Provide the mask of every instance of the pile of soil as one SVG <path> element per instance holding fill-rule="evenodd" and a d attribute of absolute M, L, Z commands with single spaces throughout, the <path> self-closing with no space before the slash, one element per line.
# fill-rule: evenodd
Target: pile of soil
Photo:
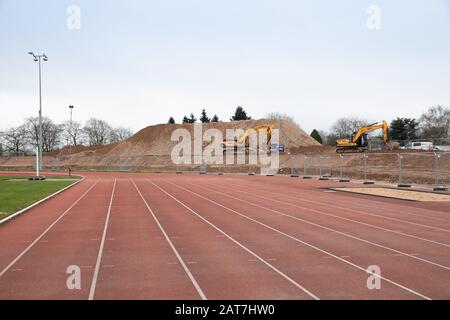
<path fill-rule="evenodd" d="M 105 170 L 111 169 L 137 167 L 148 167 L 173 166 L 170 155 L 173 148 L 178 142 L 171 140 L 172 133 L 177 129 L 185 129 L 190 132 L 192 139 L 194 135 L 194 124 L 160 124 L 146 127 L 125 141 L 102 146 L 68 146 L 63 148 L 58 152 L 47 154 L 44 160 L 44 166 L 51 167 L 66 167 L 70 166 L 81 168 L 101 168 Z M 202 125 L 203 132 L 209 129 L 215 129 L 220 130 L 225 138 L 227 129 L 241 129 L 245 130 L 252 127 L 271 124 L 280 129 L 280 143 L 285 145 L 286 151 L 310 147 L 321 148 L 320 144 L 293 122 L 285 120 L 276 120 L 260 119 L 243 121 L 208 123 Z M 13 163 L 24 165 L 26 161 L 31 167 L 34 163 L 31 156 L 23 159 L 13 159 L 0 163 L 0 167 L 4 165 L 9 167 Z M 204 145 L 209 144 L 204 141 Z"/>

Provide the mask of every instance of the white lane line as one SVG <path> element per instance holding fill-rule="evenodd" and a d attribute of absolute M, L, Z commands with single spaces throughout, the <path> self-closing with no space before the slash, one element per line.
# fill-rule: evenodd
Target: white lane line
<path fill-rule="evenodd" d="M 246 191 L 241 189 L 235 189 L 235 190 L 243 193 L 250 194 L 255 197 L 290 206 L 308 211 L 335 218 L 347 221 L 351 221 L 351 222 L 387 232 L 392 233 L 411 238 L 427 242 L 446 247 L 450 247 L 450 244 L 445 243 L 425 238 L 413 235 L 397 230 L 390 229 L 363 222 L 361 221 L 336 215 L 323 211 L 302 206 L 286 201 L 282 201 L 264 196 L 260 196 Z M 279 194 L 276 193 L 265 191 L 266 193 Z M 285 195 L 287 197 L 291 196 Z"/>
<path fill-rule="evenodd" d="M 38 242 L 44 237 L 51 228 L 55 225 L 85 196 L 101 179 L 100 177 L 85 193 L 84 193 L 67 209 L 46 229 L 26 248 L 8 265 L 0 272 L 0 278 L 18 261 Z"/>
<path fill-rule="evenodd" d="M 311 297 L 316 300 L 320 300 L 318 297 L 297 282 L 268 262 L 251 250 L 233 238 L 224 231 L 199 214 L 191 208 L 173 196 L 153 182 L 147 179 L 151 183 L 160 190 L 178 203 L 209 225 L 222 234 L 237 245 L 253 256 L 281 276 L 287 280 L 292 284 L 304 292 Z"/>
<path fill-rule="evenodd" d="M 112 205 L 115 192 L 116 185 L 117 179 L 114 179 L 114 183 L 111 194 L 110 199 L 109 205 L 105 221 L 105 223 L 101 240 L 98 254 L 92 280 L 88 300 L 93 300 L 94 298 L 97 281 L 102 257 L 107 230 L 109 222 Z"/>
<path fill-rule="evenodd" d="M 343 204 L 356 205 L 365 210 L 369 208 L 387 210 L 397 215 L 402 214 L 411 215 L 429 219 L 443 220 L 444 221 L 449 222 L 450 220 L 449 218 L 438 217 L 426 215 L 426 213 L 439 214 L 447 214 L 442 211 L 437 211 L 431 210 L 424 208 L 412 208 L 398 203 L 392 204 L 392 208 L 381 207 L 373 204 L 383 204 L 379 201 L 376 201 L 372 199 L 367 199 L 365 205 L 360 204 L 356 204 L 350 201 L 346 201 L 345 199 L 342 199 Z M 290 196 L 284 193 L 273 192 L 268 190 L 262 190 L 268 193 L 272 193 L 276 195 L 280 195 L 289 197 L 298 200 L 306 200 L 305 198 L 297 197 Z M 328 202 L 320 202 L 315 201 L 315 203 L 327 206 L 333 205 Z M 412 210 L 419 210 L 425 214 L 412 213 L 410 211 Z M 236 184 L 230 183 L 230 185 L 240 186 L 246 188 L 245 184 Z M 310 192 L 309 190 L 305 190 L 306 193 L 318 195 L 315 191 Z M 286 190 L 293 191 L 291 189 L 282 188 Z M 407 212 L 402 210 L 406 208 Z"/>
<path fill-rule="evenodd" d="M 373 209 L 379 209 L 386 212 L 389 212 L 398 216 L 399 215 L 415 216 L 417 217 L 435 220 L 439 221 L 443 221 L 449 223 L 450 219 L 448 218 L 439 217 L 426 215 L 424 213 L 441 214 L 445 214 L 445 212 L 439 211 L 435 211 L 423 208 L 419 208 L 405 207 L 404 205 L 392 204 L 392 208 L 388 207 L 378 206 L 374 205 L 371 203 L 367 203 L 366 205 L 362 205 L 359 203 L 350 203 L 347 201 L 343 201 L 343 204 L 353 205 L 362 209 L 367 210 L 368 208 Z M 419 209 L 423 214 L 408 212 L 403 211 L 403 208 L 407 209 L 410 211 L 415 209 Z M 401 207 L 397 209 L 392 209 L 395 207 Z"/>
<path fill-rule="evenodd" d="M 236 214 L 242 217 L 283 235 L 293 240 L 303 244 L 309 247 L 332 257 L 343 262 L 364 272 L 364 273 L 368 273 L 366 269 L 349 261 L 344 259 L 329 252 L 304 241 L 288 234 L 282 231 L 272 227 L 257 220 L 247 216 L 233 209 L 227 207 L 221 204 L 203 196 L 178 185 L 173 183 L 171 183 L 179 188 L 197 196 L 216 205 Z M 432 299 L 416 291 L 378 274 L 372 274 L 375 276 L 383 280 L 420 297 L 427 300 L 431 300 Z"/>
<path fill-rule="evenodd" d="M 193 285 L 197 291 L 202 300 L 207 300 L 207 298 L 197 281 L 191 272 L 175 247 L 172 242 L 168 235 L 160 223 L 158 219 L 140 191 L 133 179 L 130 179 L 146 206 L 148 210 L 158 226 L 175 255 L 182 266 L 185 272 L 188 276 Z"/>
<path fill-rule="evenodd" d="M 373 242 L 362 238 L 324 226 L 313 222 L 309 220 L 303 219 L 280 211 L 256 204 L 256 203 L 245 200 L 220 191 L 218 191 L 207 188 L 200 187 L 200 188 L 217 193 L 242 202 L 267 211 L 273 212 L 279 215 L 305 223 L 328 231 L 365 243 L 371 245 L 393 252 L 406 256 L 410 258 L 442 268 L 450 271 L 450 267 L 431 261 L 426 259 L 420 258 L 413 254 L 409 254 L 405 252 Z M 348 256 L 342 256 L 344 258 Z"/>
<path fill-rule="evenodd" d="M 448 229 L 441 228 L 424 224 L 401 219 L 377 214 L 369 212 L 365 212 L 361 210 L 358 210 L 352 209 L 348 207 L 344 207 L 327 203 L 324 203 L 299 197 L 295 197 L 296 200 L 317 204 L 334 208 L 348 211 L 353 212 L 364 215 L 371 216 L 383 219 L 395 221 L 405 224 L 409 224 L 422 227 L 440 231 L 450 233 L 450 230 Z M 291 198 L 292 196 L 285 194 L 281 194 L 287 197 Z M 278 194 L 280 193 L 275 193 Z"/>

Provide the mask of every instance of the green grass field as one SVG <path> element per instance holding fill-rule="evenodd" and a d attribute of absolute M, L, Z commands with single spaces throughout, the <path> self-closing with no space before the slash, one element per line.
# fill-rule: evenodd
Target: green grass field
<path fill-rule="evenodd" d="M 25 177 L 4 177 L 0 177 L 0 220 L 15 212 L 28 206 L 63 188 L 75 182 L 77 178 L 73 177 L 70 179 L 66 179 L 69 177 L 48 177 L 52 180 L 42 181 L 38 181 L 16 180 L 19 179 L 24 179 Z"/>

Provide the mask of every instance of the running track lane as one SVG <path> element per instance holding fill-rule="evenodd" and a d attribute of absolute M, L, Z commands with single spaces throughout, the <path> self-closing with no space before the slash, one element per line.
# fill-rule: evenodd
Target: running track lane
<path fill-rule="evenodd" d="M 158 188 L 147 181 L 141 179 L 136 181 L 137 186 L 142 191 L 146 201 L 152 205 L 153 210 L 175 246 L 179 249 L 180 254 L 187 263 L 190 270 L 208 299 L 316 299 L 315 295 L 302 286 L 302 284 L 285 277 L 280 271 L 273 268 L 272 264 L 253 254 L 252 250 L 247 249 L 238 241 L 231 240 L 228 235 L 213 227 Z"/>
<path fill-rule="evenodd" d="M 183 191 L 193 191 L 209 199 L 275 228 L 336 255 L 361 266 L 379 265 L 384 276 L 418 292 L 439 299 L 445 299 L 449 297 L 448 286 L 450 282 L 450 275 L 449 268 L 425 263 L 414 258 L 399 255 L 380 247 L 339 234 L 299 220 L 290 219 L 280 211 L 270 210 L 258 204 L 253 200 L 245 201 L 239 201 L 237 197 L 232 198 L 219 194 L 210 187 L 208 189 L 190 186 Z"/>
<path fill-rule="evenodd" d="M 198 183 L 197 186 L 203 187 L 212 190 L 216 193 L 226 197 L 258 206 L 273 213 L 283 214 L 288 217 L 294 220 L 302 221 L 311 225 L 317 224 L 321 226 L 323 230 L 334 230 L 345 234 L 349 237 L 356 237 L 374 243 L 391 248 L 400 252 L 396 252 L 390 251 L 395 254 L 403 252 L 411 257 L 411 253 L 415 259 L 426 259 L 432 264 L 434 263 L 442 265 L 449 270 L 450 264 L 450 249 L 437 243 L 414 238 L 406 237 L 400 234 L 389 232 L 375 228 L 370 224 L 361 224 L 355 223 L 355 220 L 344 220 L 336 210 L 324 209 L 318 210 L 313 207 L 309 206 L 295 204 L 293 200 L 280 200 L 280 197 L 261 195 L 255 192 L 251 193 L 241 188 L 214 185 L 210 183 Z"/>
<path fill-rule="evenodd" d="M 214 257 L 208 261 L 210 267 L 214 269 L 214 276 L 209 275 L 202 278 L 198 275 L 207 272 L 200 268 L 198 261 L 189 259 L 191 252 L 196 253 L 196 257 L 211 257 L 209 244 L 198 243 L 201 238 L 195 230 L 188 229 L 182 238 L 178 238 L 177 232 L 191 224 L 194 218 L 204 223 L 209 229 L 219 233 L 219 238 L 224 237 L 215 227 L 227 232 L 232 239 L 225 239 L 242 251 L 246 252 L 235 241 L 262 257 L 264 261 L 299 283 L 322 299 L 333 298 L 421 298 L 416 294 L 403 290 L 396 286 L 382 281 L 382 290 L 369 290 L 364 286 L 368 275 L 355 268 L 338 266 L 337 259 L 330 259 L 329 255 L 322 255 L 323 260 L 316 260 L 309 250 L 304 250 L 304 244 L 292 245 L 297 242 L 274 230 L 292 228 L 297 230 L 300 222 L 287 222 L 291 219 L 281 215 L 272 222 L 275 212 L 260 208 L 277 209 L 277 205 L 269 205 L 270 201 L 264 202 L 263 198 L 275 198 L 298 205 L 306 206 L 307 201 L 295 199 L 299 196 L 308 200 L 316 197 L 316 202 L 325 199 L 328 206 L 320 209 L 340 215 L 340 209 L 331 207 L 345 197 L 346 201 L 337 204 L 356 211 L 357 206 L 351 206 L 352 196 L 333 193 L 325 193 L 316 187 L 334 185 L 330 182 L 324 183 L 315 181 L 305 182 L 293 179 L 260 177 L 228 176 L 220 177 L 214 176 L 136 175 L 132 175 L 133 178 L 149 177 L 159 185 L 168 190 L 167 194 L 147 180 L 135 180 L 148 204 L 153 207 L 161 202 L 168 201 L 167 205 L 171 210 L 162 213 L 154 209 L 153 212 L 169 236 L 190 270 L 208 297 L 214 299 L 220 290 L 227 290 L 232 299 L 240 292 L 244 295 L 251 295 L 253 288 L 249 286 L 248 290 L 232 277 L 239 277 L 240 272 L 230 273 L 229 265 Z M 128 234 L 136 231 L 136 225 L 127 217 L 131 209 L 137 206 L 136 195 L 129 189 L 130 185 L 125 181 L 118 181 L 113 200 L 111 196 L 112 190 L 108 192 L 97 192 L 99 186 L 95 186 L 93 199 L 100 195 L 105 196 L 102 213 L 94 223 L 89 223 L 89 227 L 81 226 L 78 233 L 73 233 L 76 239 L 60 241 L 70 248 L 75 245 L 79 251 L 72 256 L 77 258 L 85 256 L 85 247 L 90 254 L 91 266 L 86 265 L 82 270 L 83 277 L 82 294 L 78 294 L 52 291 L 55 286 L 50 284 L 57 282 L 57 286 L 63 284 L 64 288 L 67 275 L 63 269 L 63 275 L 54 272 L 46 273 L 44 269 L 52 269 L 54 261 L 47 257 L 51 255 L 53 259 L 60 251 L 59 247 L 54 250 L 42 250 L 49 243 L 46 236 L 51 236 L 55 230 L 66 224 L 66 219 L 71 219 L 72 212 L 77 212 L 78 203 L 70 209 L 68 215 L 53 225 L 54 221 L 100 178 L 105 179 L 112 184 L 115 177 L 128 178 L 129 174 L 89 174 L 87 180 L 57 197 L 35 208 L 27 214 L 0 227 L 0 236 L 16 237 L 13 245 L 4 247 L 5 250 L 0 251 L 0 271 L 29 246 L 30 242 L 17 243 L 23 239 L 34 242 L 47 228 L 51 228 L 17 260 L 15 264 L 0 277 L 0 290 L 4 290 L 3 280 L 22 270 L 16 266 L 22 262 L 37 268 L 31 272 L 34 276 L 24 279 L 18 278 L 20 286 L 15 283 L 8 287 L 15 295 L 5 297 L 9 299 L 18 297 L 31 298 L 68 298 L 87 299 L 95 266 L 100 260 L 95 298 L 102 298 L 104 293 L 107 298 L 121 298 L 120 290 L 125 287 L 128 293 L 122 297 L 144 298 L 153 297 L 155 287 L 145 287 L 142 291 L 138 291 L 143 285 L 142 277 L 147 271 L 142 269 L 144 264 L 132 266 L 138 255 L 131 252 L 126 256 L 126 248 L 131 246 L 133 252 L 137 238 L 121 237 L 129 225 Z M 277 223 L 276 228 L 268 229 L 252 222 L 242 223 L 243 218 L 232 214 L 228 210 L 202 199 L 198 199 L 192 194 L 166 182 L 168 178 L 186 188 L 193 189 L 200 194 L 209 194 L 212 185 L 217 187 L 213 190 L 231 194 L 235 197 L 247 197 L 244 193 L 238 193 L 239 188 L 256 191 L 259 197 L 248 199 L 259 204 L 261 207 L 244 206 L 237 200 L 215 193 L 217 203 L 225 201 L 227 207 L 239 202 L 236 212 L 246 210 L 245 215 L 254 215 L 255 219 L 266 219 L 269 227 Z M 183 297 L 196 299 L 200 298 L 182 267 L 178 264 L 176 274 L 172 271 L 170 276 L 179 277 L 175 282 L 181 286 L 180 293 Z M 288 290 L 279 290 L 280 296 L 291 298 L 311 298 L 273 270 L 268 268 L 278 279 L 276 283 L 281 280 Z M 376 201 L 376 205 L 399 209 L 395 217 L 404 220 L 412 218 L 408 213 L 409 203 L 398 201 Z M 428 215 L 446 220 L 447 215 L 442 211 L 420 208 L 416 206 L 414 219 Z M 329 217 L 320 222 L 331 221 L 330 227 L 336 228 L 360 229 L 362 224 L 351 223 Z M 90 244 L 84 243 L 81 234 L 86 235 L 92 225 L 96 225 L 97 243 L 91 249 Z M 331 239 L 336 233 L 321 230 L 311 231 L 311 225 L 305 225 L 299 230 L 310 235 L 322 233 L 324 238 Z M 128 288 L 118 280 L 131 270 L 136 272 L 136 277 L 129 278 L 133 285 Z M 401 245 L 413 245 L 413 248 L 419 248 L 414 238 L 407 238 L 412 244 L 405 240 L 401 234 L 397 233 L 401 240 L 395 242 Z M 292 206 L 287 205 L 280 210 L 284 213 L 289 208 L 288 214 L 293 215 L 299 213 L 303 219 L 304 212 Z M 270 298 L 274 298 L 271 285 L 264 282 L 259 287 Z M 384 231 L 366 226 L 369 231 L 366 235 L 378 237 Z M 36 282 L 44 284 L 42 290 L 50 292 L 36 294 Z M 174 215 L 172 209 L 191 218 L 187 220 L 178 221 L 179 214 Z M 446 282 L 446 278 L 431 270 L 429 275 Z M 221 279 L 225 273 L 233 280 L 232 285 Z M 432 298 L 436 298 L 440 292 L 439 286 L 436 290 L 432 289 Z M 156 227 L 165 246 L 169 248 L 167 240 Z M 106 220 L 109 203 L 112 203 L 108 225 Z M 369 199 L 373 204 L 373 197 L 355 196 L 354 199 Z M 149 232 L 150 228 L 143 224 L 141 234 Z M 393 232 L 387 232 L 389 236 L 389 246 L 395 244 L 391 238 Z M 236 259 L 236 268 L 243 267 L 241 259 Z M 53 202 L 55 209 L 41 210 Z M 148 262 L 147 258 L 154 253 L 144 253 L 143 261 Z M 402 221 L 384 219 L 386 223 L 398 223 Z M 171 251 L 174 267 L 178 262 L 176 257 Z M 187 238 L 189 238 L 190 248 L 185 248 L 184 243 Z M 258 262 L 263 266 L 268 266 L 256 259 L 249 259 L 249 262 Z M 427 258 L 435 258 L 428 247 Z M 410 224 L 412 232 L 421 226 Z M 224 262 L 231 257 L 226 249 Z M 147 218 L 155 223 L 147 208 Z M 120 262 L 116 264 L 108 261 L 108 257 Z M 103 250 L 100 250 L 100 244 L 104 234 Z M 346 242 L 338 241 L 337 246 L 342 247 Z M 353 240 L 348 242 L 350 247 L 355 246 Z M 356 215 L 355 219 L 365 218 L 360 215 Z M 139 216 L 144 220 L 144 210 Z M 58 240 L 63 239 L 64 235 L 59 234 Z M 295 295 L 289 293 L 293 286 Z M 415 261 L 408 257 L 401 257 L 410 261 Z M 209 285 L 218 278 L 217 284 Z M 35 224 L 31 226 L 28 222 L 33 220 Z M 82 214 L 77 216 L 81 219 L 85 219 Z M 32 296 L 27 292 L 31 287 Z M 65 199 L 63 203 L 55 199 Z M 78 204 L 83 205 L 84 201 L 80 200 Z M 308 214 L 308 219 L 312 219 L 312 215 Z M 120 222 L 114 219 L 120 216 Z M 360 234 L 361 238 L 366 238 L 364 234 Z M 224 247 L 218 245 L 219 251 Z M 178 226 L 169 230 L 172 225 Z M 37 281 L 40 275 L 44 278 Z M 277 196 L 273 188 L 279 192 Z M 79 224 L 77 218 L 74 225 Z M 142 253 L 147 250 L 138 249 Z M 310 208 L 315 203 L 309 203 Z M 418 282 L 424 282 L 422 277 Z M 232 256 L 239 256 L 236 252 Z M 297 297 L 300 292 L 303 296 Z M 289 257 L 295 254 L 295 258 Z M 122 201 L 126 204 L 121 206 Z M 194 211 L 198 216 L 189 210 Z M 182 201 L 182 205 L 177 201 Z M 36 217 L 37 212 L 40 216 Z"/>
<path fill-rule="evenodd" d="M 296 242 L 274 230 L 269 229 L 226 210 L 222 207 L 195 196 L 167 182 L 157 179 L 153 179 L 148 182 L 156 185 L 201 215 L 207 218 L 210 222 L 219 227 L 250 248 L 294 279 L 302 284 L 321 299 L 405 299 L 414 299 L 427 298 L 418 293 L 406 290 L 396 285 L 383 281 L 382 290 L 369 290 L 366 285 L 368 276 L 367 272 L 358 269 L 337 259 L 330 259 L 326 253 L 315 250 L 303 244 Z M 302 228 L 297 229 L 301 232 Z"/>
<path fill-rule="evenodd" d="M 115 196 L 105 237 L 104 249 L 101 255 L 98 277 L 95 290 L 92 294 L 92 299 L 200 299 L 199 295 L 178 261 L 168 242 L 157 225 L 145 203 L 138 192 L 133 182 L 129 179 L 118 179 Z"/>
<path fill-rule="evenodd" d="M 0 299 L 87 299 L 105 219 L 111 199 L 114 183 L 114 179 L 103 179 L 91 189 L 54 224 L 47 231 L 37 242 L 0 277 Z M 75 265 L 81 268 L 81 290 L 68 290 L 66 283 L 68 278 L 67 267 Z"/>
<path fill-rule="evenodd" d="M 430 209 L 429 207 L 435 207 L 433 202 L 424 203 L 418 202 L 413 202 L 390 198 L 383 198 L 358 194 L 344 193 L 339 193 L 334 197 L 323 197 L 319 203 L 314 204 L 336 206 L 335 199 L 339 197 L 339 204 L 341 204 L 349 209 L 358 210 L 364 213 L 368 213 L 378 217 L 393 221 L 397 219 L 414 223 L 429 224 L 433 225 L 434 221 L 450 222 L 450 215 L 448 211 L 448 207 L 444 205 L 437 208 Z M 261 176 L 253 180 L 235 179 L 231 180 L 229 185 L 245 186 L 251 189 L 254 185 L 261 191 L 265 190 L 281 196 L 298 192 L 296 196 L 303 201 L 308 200 L 310 195 L 314 196 L 324 192 L 318 187 L 361 187 L 361 185 L 350 183 L 341 184 L 334 181 L 322 181 L 291 179 L 286 181 L 286 178 L 278 177 L 271 181 L 264 182 L 260 180 Z M 281 184 L 279 179 L 283 179 L 285 183 Z M 442 227 L 442 224 L 437 224 L 436 227 Z"/>
<path fill-rule="evenodd" d="M 321 189 L 317 189 L 313 192 L 309 192 L 305 197 L 305 190 L 299 189 L 302 185 L 297 185 L 297 189 L 285 189 L 283 193 L 273 191 L 273 187 L 270 191 L 270 183 L 259 186 L 254 183 L 250 186 L 245 183 L 238 184 L 234 181 L 227 183 L 227 185 L 249 195 L 249 190 L 258 190 L 257 195 L 267 197 L 288 203 L 294 203 L 297 207 L 309 210 L 313 209 L 317 213 L 320 211 L 324 213 L 328 213 L 328 216 L 343 220 L 357 222 L 375 227 L 398 234 L 440 245 L 450 249 L 450 242 L 449 240 L 450 230 L 425 224 L 413 224 L 405 218 L 401 219 L 391 220 L 380 217 L 370 216 L 367 214 L 372 209 L 353 209 L 351 203 L 341 204 L 342 199 L 346 199 L 346 195 L 339 193 L 328 193 Z M 387 208 L 391 204 L 385 204 Z M 330 201 L 331 198 L 332 203 L 325 203 Z M 359 196 L 355 201 L 360 200 Z M 408 215 L 404 210 L 403 214 Z M 367 196 L 369 199 L 374 197 Z"/>
<path fill-rule="evenodd" d="M 33 208 L 29 211 L 1 225 L 0 226 L 0 261 L 0 273 L 14 259 L 24 250 L 62 214 L 100 180 L 96 179 L 86 179 L 62 193 Z"/>

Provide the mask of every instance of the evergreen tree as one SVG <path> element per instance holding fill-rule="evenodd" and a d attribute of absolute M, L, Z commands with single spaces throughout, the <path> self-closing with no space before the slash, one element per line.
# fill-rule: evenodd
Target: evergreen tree
<path fill-rule="evenodd" d="M 230 120 L 232 121 L 247 120 L 251 120 L 251 117 L 249 116 L 247 116 L 247 114 L 243 108 L 241 107 L 243 106 L 238 106 L 235 111 L 234 115 L 232 116 Z"/>
<path fill-rule="evenodd" d="M 208 117 L 206 112 L 205 109 L 202 109 L 200 120 L 203 123 L 209 123 L 211 121 L 209 117 Z"/>
<path fill-rule="evenodd" d="M 189 123 L 194 123 L 197 121 L 197 117 L 196 119 L 193 113 L 191 113 L 189 119 Z"/>
<path fill-rule="evenodd" d="M 219 119 L 217 115 L 214 115 L 212 119 L 211 118 L 211 122 L 219 122 Z"/>
<path fill-rule="evenodd" d="M 320 143 L 321 145 L 323 142 L 322 138 L 321 136 L 317 130 L 315 129 L 311 132 L 310 136 Z"/>
<path fill-rule="evenodd" d="M 173 117 L 170 117 L 168 121 L 168 124 L 175 124 L 175 121 Z"/>
<path fill-rule="evenodd" d="M 183 120 L 181 121 L 184 123 L 195 123 L 197 120 L 192 112 L 189 117 L 184 116 Z"/>
<path fill-rule="evenodd" d="M 399 117 L 391 121 L 390 126 L 390 138 L 393 140 L 408 140 L 417 139 L 417 130 L 418 124 L 416 120 L 411 118 L 399 118 Z"/>

